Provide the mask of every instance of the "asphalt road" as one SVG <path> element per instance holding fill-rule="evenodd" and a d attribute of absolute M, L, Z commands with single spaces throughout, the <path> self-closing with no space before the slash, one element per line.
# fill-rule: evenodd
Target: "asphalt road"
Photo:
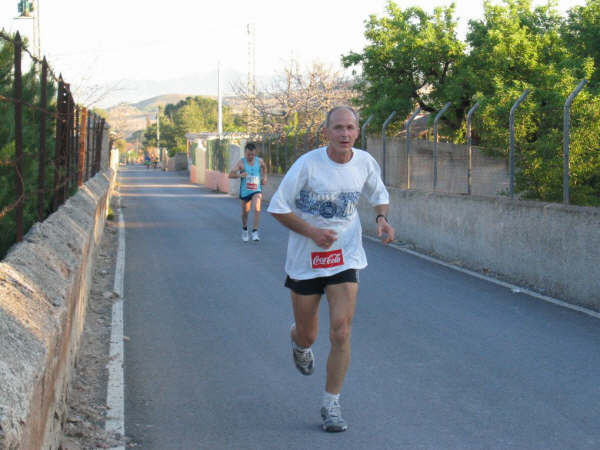
<path fill-rule="evenodd" d="M 316 369 L 311 377 L 302 377 L 292 364 L 288 335 L 292 317 L 288 291 L 283 286 L 287 231 L 263 211 L 260 242 L 242 243 L 239 200 L 190 184 L 182 174 L 128 167 L 121 169 L 119 177 L 126 231 L 125 319 L 125 431 L 141 449 L 595 449 L 600 448 L 600 320 L 566 309 L 365 239 L 369 266 L 360 273 L 361 284 L 353 331 L 353 358 L 342 393 L 343 414 L 350 427 L 346 433 L 328 434 L 320 430 L 319 409 L 323 390 L 328 342 L 327 303 L 321 303 L 321 332 L 315 345 Z"/>

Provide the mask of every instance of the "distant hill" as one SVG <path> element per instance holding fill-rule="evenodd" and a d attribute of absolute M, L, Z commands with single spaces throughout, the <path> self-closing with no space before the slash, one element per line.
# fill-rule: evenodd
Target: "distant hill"
<path fill-rule="evenodd" d="M 124 103 L 135 104 L 141 103 L 149 99 L 166 95 L 174 95 L 171 93 L 184 93 L 193 96 L 198 95 L 216 98 L 218 84 L 217 70 L 204 73 L 195 73 L 182 77 L 165 80 L 130 80 L 126 79 L 112 81 L 104 85 L 107 93 L 104 99 L 97 105 L 103 109 Z M 231 96 L 234 92 L 233 85 L 245 84 L 247 75 L 232 69 L 223 69 L 221 75 L 223 96 Z M 257 84 L 261 85 L 269 82 L 271 78 L 263 76 L 257 76 Z"/>
<path fill-rule="evenodd" d="M 197 95 L 195 94 L 164 94 L 139 101 L 136 103 L 127 103 L 123 102 L 114 106 L 105 109 L 108 115 L 108 122 L 112 129 L 125 139 L 129 139 L 137 131 L 145 129 L 149 123 L 155 122 L 156 118 L 156 114 L 158 106 L 164 107 L 168 104 L 176 104 L 188 97 Z M 223 99 L 223 104 L 231 107 L 234 112 L 238 113 L 243 110 L 243 106 L 237 97 L 230 96 Z M 216 99 L 216 97 L 208 95 L 202 96 Z"/>
<path fill-rule="evenodd" d="M 132 104 L 131 106 L 141 111 L 149 113 L 152 112 L 156 112 L 158 106 L 164 107 L 168 104 L 176 104 L 180 101 L 190 96 L 189 94 L 166 94 L 157 96 Z"/>

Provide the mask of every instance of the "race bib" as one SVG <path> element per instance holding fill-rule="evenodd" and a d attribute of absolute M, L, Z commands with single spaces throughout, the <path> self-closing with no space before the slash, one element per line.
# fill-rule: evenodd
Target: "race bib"
<path fill-rule="evenodd" d="M 342 249 L 335 250 L 326 252 L 311 252 L 311 261 L 313 269 L 328 268 L 343 265 L 344 263 Z"/>
<path fill-rule="evenodd" d="M 250 191 L 256 190 L 258 189 L 259 177 L 257 176 L 250 176 L 246 177 L 246 189 Z"/>

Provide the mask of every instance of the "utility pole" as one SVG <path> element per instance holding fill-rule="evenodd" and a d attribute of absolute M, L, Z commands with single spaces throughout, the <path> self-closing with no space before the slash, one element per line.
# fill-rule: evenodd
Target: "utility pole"
<path fill-rule="evenodd" d="M 157 146 L 159 154 L 158 156 L 159 156 L 160 161 L 162 161 L 162 154 L 160 146 L 160 106 L 158 106 L 157 111 L 157 135 L 156 133 L 157 141 Z"/>
<path fill-rule="evenodd" d="M 222 85 L 221 80 L 220 61 L 218 61 L 217 71 L 218 87 L 218 129 L 219 139 L 221 139 L 223 131 L 222 122 Z"/>
<path fill-rule="evenodd" d="M 39 0 L 34 0 L 34 4 L 33 27 L 33 35 L 34 55 L 39 59 L 41 59 L 41 54 L 40 31 L 40 15 Z"/>
<path fill-rule="evenodd" d="M 255 111 L 256 93 L 255 61 L 255 23 L 251 23 L 247 25 L 248 41 L 248 95 L 249 99 L 248 112 L 248 132 L 250 133 L 255 132 L 257 127 Z"/>
<path fill-rule="evenodd" d="M 40 29 L 40 15 L 39 0 L 19 0 L 17 5 L 19 15 L 16 19 L 33 19 L 32 40 L 33 54 L 37 59 L 41 59 Z"/>

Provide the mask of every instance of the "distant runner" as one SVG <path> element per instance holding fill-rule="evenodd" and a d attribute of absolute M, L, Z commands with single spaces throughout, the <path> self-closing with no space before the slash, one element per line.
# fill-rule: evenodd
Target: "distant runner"
<path fill-rule="evenodd" d="M 256 147 L 254 143 L 247 143 L 245 146 L 245 157 L 239 160 L 234 166 L 228 175 L 231 179 L 240 178 L 240 194 L 242 214 L 242 240 L 247 243 L 249 239 L 249 234 L 247 226 L 248 215 L 252 204 L 254 213 L 253 222 L 253 227 L 251 236 L 253 241 L 259 241 L 260 239 L 258 230 L 261 210 L 262 188 L 267 182 L 266 167 L 263 160 L 256 156 Z"/>
<path fill-rule="evenodd" d="M 331 347 L 327 363 L 325 390 L 321 410 L 324 430 L 330 432 L 345 431 L 348 427 L 341 414 L 340 393 L 350 360 L 350 336 L 358 289 L 358 270 L 368 266 L 362 244 L 362 230 L 357 208 L 361 192 L 375 209 L 373 219 L 377 224 L 377 233 L 385 244 L 393 241 L 395 232 L 387 220 L 389 196 L 381 178 L 380 169 L 375 159 L 365 151 L 352 148 L 359 134 L 357 113 L 351 107 L 336 107 L 329 112 L 326 119 L 325 131 L 329 139 L 329 145 L 304 154 L 289 169 L 269 204 L 268 211 L 281 223 L 290 230 L 285 267 L 287 275 L 285 286 L 290 289 L 295 322 L 290 329 L 293 359 L 298 370 L 304 375 L 313 374 L 315 361 L 311 347 L 318 335 L 318 313 L 321 297 L 325 293 L 329 304 L 330 330 L 329 335 Z"/>

